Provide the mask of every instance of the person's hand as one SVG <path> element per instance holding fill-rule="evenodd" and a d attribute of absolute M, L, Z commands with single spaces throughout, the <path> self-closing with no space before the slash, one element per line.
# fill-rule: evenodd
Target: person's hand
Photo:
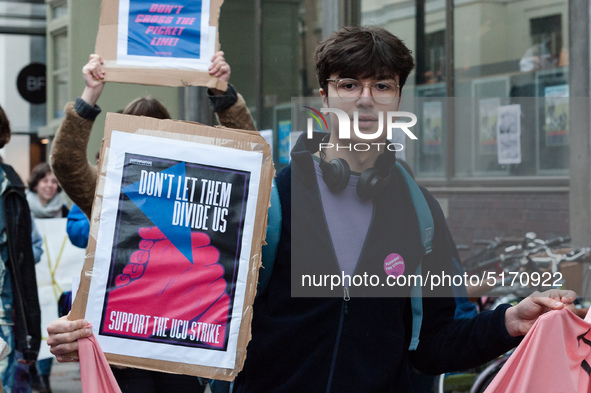
<path fill-rule="evenodd" d="M 130 256 L 130 261 L 115 278 L 114 287 L 110 289 L 106 306 L 104 332 L 139 337 L 150 337 L 158 333 L 158 320 L 154 317 L 168 318 L 167 327 L 170 328 L 173 319 L 219 325 L 217 340 L 203 340 L 207 344 L 221 348 L 224 344 L 226 320 L 229 310 L 229 297 L 226 292 L 226 282 L 224 278 L 224 269 L 218 261 L 220 253 L 217 248 L 210 244 L 210 237 L 204 232 L 191 232 L 193 262 L 188 260 L 157 227 L 139 228 L 138 233 L 142 239 L 139 243 L 139 249 Z M 118 312 L 140 317 L 132 327 L 126 323 L 124 329 L 110 318 L 117 318 Z M 138 327 L 140 322 L 143 327 L 133 330 L 133 326 Z"/>
<path fill-rule="evenodd" d="M 88 322 L 84 319 L 72 321 L 68 320 L 67 315 L 51 322 L 47 328 L 48 334 L 47 343 L 50 347 L 50 352 L 56 356 L 58 362 L 74 362 L 78 360 L 70 357 L 63 356 L 78 349 L 77 339 L 92 336 L 92 331 Z"/>
<path fill-rule="evenodd" d="M 82 71 L 86 86 L 90 88 L 95 88 L 103 85 L 103 81 L 105 74 L 102 66 L 104 62 L 100 56 L 96 54 L 91 54 L 88 63 L 83 67 Z"/>
<path fill-rule="evenodd" d="M 231 69 L 229 65 L 225 60 L 223 51 L 217 51 L 212 58 L 212 63 L 209 68 L 209 74 L 225 82 L 229 82 L 231 73 Z M 209 89 L 216 95 L 221 95 L 225 93 L 220 90 L 216 89 Z"/>
<path fill-rule="evenodd" d="M 82 71 L 85 84 L 85 89 L 81 97 L 85 101 L 91 106 L 95 105 L 103 90 L 105 73 L 102 66 L 104 63 L 101 57 L 96 54 L 91 54 L 88 63 L 83 67 Z"/>
<path fill-rule="evenodd" d="M 505 314 L 505 325 L 510 335 L 515 337 L 527 334 L 537 319 L 543 314 L 549 311 L 561 309 L 574 302 L 576 295 L 574 291 L 553 289 L 542 293 L 536 292 L 524 299 L 517 305 L 508 309 Z"/>

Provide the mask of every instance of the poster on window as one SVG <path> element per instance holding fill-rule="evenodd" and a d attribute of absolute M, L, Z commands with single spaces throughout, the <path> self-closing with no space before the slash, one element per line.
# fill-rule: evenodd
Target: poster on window
<path fill-rule="evenodd" d="M 225 84 L 209 76 L 208 70 L 212 57 L 219 46 L 217 39 L 217 30 L 221 0 L 161 0 L 157 1 L 135 0 L 102 0 L 101 17 L 95 52 L 103 57 L 107 81 L 177 86 L 205 85 L 225 90 Z"/>
<path fill-rule="evenodd" d="M 516 104 L 514 105 L 507 105 L 498 107 L 497 132 L 497 144 L 498 164 L 517 164 L 521 163 L 522 156 L 521 151 L 521 105 Z"/>
<path fill-rule="evenodd" d="M 479 116 L 478 120 L 479 140 L 479 150 L 480 154 L 497 154 L 497 129 L 498 109 L 501 104 L 500 98 L 487 98 L 479 100 Z"/>
<path fill-rule="evenodd" d="M 545 103 L 545 137 L 546 146 L 564 146 L 569 144 L 568 130 L 569 108 L 569 85 L 550 86 L 544 89 Z"/>
<path fill-rule="evenodd" d="M 100 201 L 100 214 L 96 202 L 92 212 L 101 215 L 96 230 L 94 261 L 89 271 L 88 294 L 83 311 L 108 359 L 121 364 L 220 379 L 233 379 L 244 359 L 259 264 L 272 176 L 269 146 L 261 136 L 193 124 L 109 114 L 106 126 L 106 145 L 103 151 L 108 160 L 101 168 L 104 172 L 104 188 L 96 192 Z"/>
<path fill-rule="evenodd" d="M 422 149 L 424 154 L 429 155 L 437 155 L 441 154 L 442 126 L 442 118 L 443 114 L 442 109 L 442 101 L 431 101 L 423 103 L 423 119 L 422 124 L 423 128 Z"/>

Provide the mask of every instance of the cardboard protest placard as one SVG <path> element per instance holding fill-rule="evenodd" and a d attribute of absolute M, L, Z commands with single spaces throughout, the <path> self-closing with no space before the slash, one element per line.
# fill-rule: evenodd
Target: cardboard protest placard
<path fill-rule="evenodd" d="M 102 0 L 100 21 L 95 50 L 104 59 L 105 81 L 170 86 L 194 86 L 198 85 L 225 90 L 227 83 L 209 75 L 208 70 L 212 56 L 219 47 L 217 27 L 222 0 Z"/>
<path fill-rule="evenodd" d="M 273 171 L 270 146 L 256 133 L 170 120 L 164 120 L 108 113 L 95 200 L 93 206 L 88 252 L 70 319 L 88 319 L 109 363 L 232 381 L 242 368 L 250 335 L 250 325 L 266 225 Z"/>

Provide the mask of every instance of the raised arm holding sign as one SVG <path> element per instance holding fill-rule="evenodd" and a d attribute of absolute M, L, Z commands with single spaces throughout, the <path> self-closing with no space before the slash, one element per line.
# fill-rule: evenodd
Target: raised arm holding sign
<path fill-rule="evenodd" d="M 52 150 L 52 167 L 62 187 L 74 202 L 90 217 L 97 180 L 97 168 L 86 160 L 86 147 L 94 119 L 100 112 L 100 108 L 96 105 L 102 92 L 106 75 L 111 72 L 103 68 L 103 59 L 98 55 L 91 55 L 89 61 L 82 69 L 86 87 L 77 102 L 66 105 L 66 116 L 56 136 Z M 150 276 L 158 271 L 158 265 L 169 259 L 170 241 L 156 226 L 140 231 L 141 242 L 136 244 L 136 257 L 116 279 L 116 289 L 112 291 L 109 308 L 126 302 L 128 294 L 138 290 L 145 293 L 151 289 Z M 160 391 L 185 391 L 198 392 L 200 388 L 196 378 L 134 369 L 115 370 L 116 377 L 124 392 L 147 392 L 146 387 L 155 388 Z M 227 92 L 210 88 L 210 101 L 220 123 L 227 127 L 254 130 L 254 124 L 242 97 L 229 84 Z M 86 320 L 70 321 L 65 317 L 51 323 L 48 327 L 49 336 L 48 343 L 59 361 L 74 361 L 74 359 L 65 355 L 77 350 L 77 339 L 91 335 L 92 331 Z M 201 318 L 205 323 L 198 340 L 215 346 L 221 342 L 220 338 L 225 336 L 226 322 L 216 323 L 218 318 L 214 310 L 228 309 L 228 296 L 224 294 L 224 285 L 215 297 L 201 298 L 204 314 Z M 156 100 L 149 97 L 136 99 L 127 106 L 123 113 L 167 119 L 171 117 L 165 107 Z M 231 71 L 223 56 L 223 52 L 217 52 L 210 61 L 209 74 L 225 83 L 229 81 Z M 140 279 L 127 286 L 125 280 L 134 277 L 134 263 L 141 262 L 140 254 L 148 248 L 151 253 L 149 268 Z M 196 254 L 198 263 L 194 265 L 195 272 L 207 270 L 209 279 L 211 283 L 216 282 L 218 269 L 210 263 Z M 158 333 L 158 323 L 153 319 L 142 324 L 145 332 Z M 122 314 L 114 314 L 112 328 L 122 324 Z M 195 319 L 198 314 L 185 318 L 180 318 L 182 312 L 174 315 L 177 321 Z M 176 326 L 182 337 L 184 326 Z M 145 306 L 151 307 L 149 302 L 143 302 Z M 91 237 L 96 235 L 91 229 Z M 154 243 L 149 248 L 147 242 Z M 210 250 L 206 247 L 199 250 Z"/>
<path fill-rule="evenodd" d="M 66 116 L 56 136 L 52 149 L 51 165 L 57 178 L 66 194 L 74 201 L 87 216 L 90 216 L 97 176 L 96 167 L 87 160 L 86 150 L 92 126 L 95 118 L 100 114 L 101 110 L 97 103 L 104 87 L 105 79 L 109 72 L 104 70 L 102 57 L 94 53 L 83 68 L 83 77 L 85 81 L 85 88 L 80 98 L 74 103 L 67 104 L 65 110 Z M 237 93 L 232 85 L 228 85 L 228 89 L 224 92 L 214 89 L 210 89 L 210 103 L 221 125 L 230 128 L 249 130 L 255 130 L 254 123 L 249 111 L 241 95 Z M 167 110 L 161 103 L 150 97 L 141 97 L 129 103 L 122 113 L 166 119 L 171 118 Z M 209 73 L 227 84 L 230 78 L 231 70 L 221 51 L 216 53 L 212 59 Z"/>

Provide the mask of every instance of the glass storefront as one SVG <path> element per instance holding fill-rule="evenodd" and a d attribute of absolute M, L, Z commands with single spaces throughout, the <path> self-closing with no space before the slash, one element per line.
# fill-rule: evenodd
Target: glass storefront
<path fill-rule="evenodd" d="M 553 1 L 526 0 L 490 1 L 455 0 L 453 10 L 445 10 L 446 1 L 392 1 L 361 0 L 361 23 L 382 26 L 401 38 L 413 51 L 417 64 L 416 70 L 405 87 L 404 95 L 418 97 L 415 109 L 419 118 L 419 143 L 408 147 L 406 158 L 420 177 L 452 178 L 492 178 L 522 176 L 528 177 L 561 176 L 568 175 L 569 161 L 568 92 L 568 4 L 567 0 Z M 508 122 L 516 123 L 520 118 L 520 149 L 512 160 L 505 159 L 503 144 L 515 130 L 503 126 Z M 446 74 L 446 38 L 452 38 L 454 47 L 453 74 Z M 453 84 L 453 106 L 445 98 L 449 81 Z M 446 29 L 447 12 L 453 12 L 453 29 Z M 448 116 L 453 116 L 453 137 L 447 132 Z M 447 165 L 448 153 L 453 157 L 453 165 Z M 433 123 L 441 124 L 434 131 Z"/>
<path fill-rule="evenodd" d="M 42 1 L 37 0 L 33 1 L 8 2 L 0 0 L 0 104 L 10 121 L 12 134 L 10 142 L 0 151 L 2 159 L 13 166 L 21 178 L 26 179 L 32 167 L 45 158 L 45 151 L 37 136 L 38 131 L 46 125 L 46 91 L 47 79 L 45 71 L 46 58 L 45 7 Z"/>
<path fill-rule="evenodd" d="M 455 78 L 457 95 L 474 97 L 471 120 L 460 111 L 456 112 L 456 131 L 454 139 L 456 176 L 462 177 L 481 176 L 530 176 L 567 175 L 569 166 L 568 155 L 569 134 L 568 129 L 568 1 L 513 1 L 500 3 L 467 3 L 455 7 Z M 519 104 L 521 132 L 521 163 L 500 165 L 496 149 L 498 142 L 496 128 L 502 128 L 502 107 Z M 536 97 L 527 100 L 520 97 Z"/>
<path fill-rule="evenodd" d="M 415 59 L 416 67 L 407 80 L 402 92 L 403 100 L 408 102 L 409 97 L 416 97 L 412 110 L 417 115 L 418 121 L 415 131 L 419 142 L 406 141 L 404 154 L 397 154 L 409 163 L 418 177 L 431 177 L 436 178 L 445 177 L 447 154 L 447 136 L 445 119 L 447 114 L 446 95 L 445 43 L 446 23 L 445 2 L 402 1 L 394 0 L 389 1 L 361 0 L 361 25 L 376 25 L 384 28 L 400 38 L 412 52 Z"/>
<path fill-rule="evenodd" d="M 279 168 L 289 162 L 289 150 L 291 123 L 291 97 L 318 95 L 318 84 L 316 79 L 313 55 L 315 47 L 321 39 L 320 13 L 321 0 L 284 0 L 262 1 L 257 11 L 257 2 L 246 2 L 239 0 L 226 0 L 223 6 L 220 23 L 220 43 L 232 68 L 232 82 L 244 97 L 260 130 L 272 130 L 273 140 L 274 161 Z M 256 28 L 259 17 L 261 21 L 259 35 Z"/>
<path fill-rule="evenodd" d="M 447 182 L 459 180 L 525 177 L 546 178 L 567 177 L 569 165 L 568 60 L 568 0 L 455 0 L 449 10 L 450 0 L 257 0 L 251 1 L 225 0 L 220 16 L 220 43 L 232 68 L 232 82 L 244 97 L 260 130 L 271 130 L 275 163 L 280 167 L 288 162 L 291 119 L 290 103 L 292 97 L 319 96 L 313 56 L 315 47 L 329 31 L 326 26 L 329 10 L 338 9 L 338 20 L 352 19 L 352 23 L 381 26 L 400 37 L 413 52 L 417 67 L 403 88 L 403 97 L 416 100 L 411 104 L 420 121 L 415 128 L 419 142 L 409 142 L 404 156 L 420 178 Z M 48 4 L 48 53 L 51 65 L 49 113 L 51 122 L 59 122 L 64 104 L 70 97 L 71 40 L 68 21 L 70 14 L 67 0 L 50 0 Z M 517 112 L 505 108 L 519 104 L 520 144 L 519 159 L 510 164 L 499 158 L 501 111 L 507 120 Z M 448 54 L 447 42 L 453 42 L 453 53 Z M 451 95 L 458 98 L 452 103 L 447 99 Z"/>

